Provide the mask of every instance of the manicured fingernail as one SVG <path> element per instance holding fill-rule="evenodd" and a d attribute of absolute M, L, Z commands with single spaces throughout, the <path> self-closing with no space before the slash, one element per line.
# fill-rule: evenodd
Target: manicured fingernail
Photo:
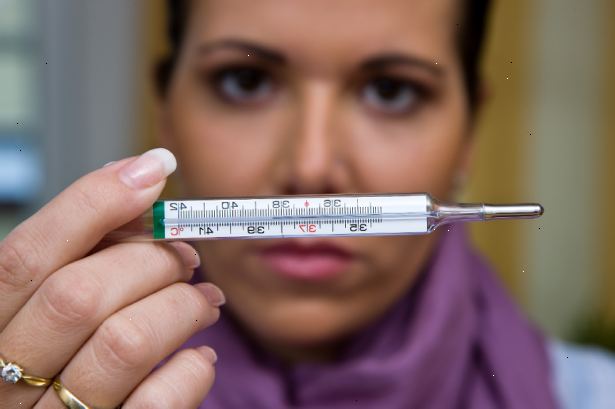
<path fill-rule="evenodd" d="M 169 150 L 162 148 L 157 148 L 144 153 L 139 157 L 122 168 L 119 174 L 120 179 L 129 187 L 135 189 L 142 189 L 156 185 L 168 176 L 175 171 L 177 165 L 175 157 Z"/>
<path fill-rule="evenodd" d="M 170 244 L 180 255 L 186 267 L 190 269 L 194 269 L 200 266 L 201 262 L 200 257 L 197 251 L 193 247 L 186 243 L 182 242 L 171 242 Z"/>
<path fill-rule="evenodd" d="M 217 354 L 213 348 L 207 346 L 203 346 L 198 348 L 197 347 L 197 351 L 203 355 L 212 365 L 216 363 L 218 358 L 217 359 Z"/>
<path fill-rule="evenodd" d="M 216 286 L 210 283 L 200 283 L 194 286 L 204 294 L 210 304 L 215 307 L 219 307 L 225 304 L 226 300 L 224 295 L 222 291 Z"/>

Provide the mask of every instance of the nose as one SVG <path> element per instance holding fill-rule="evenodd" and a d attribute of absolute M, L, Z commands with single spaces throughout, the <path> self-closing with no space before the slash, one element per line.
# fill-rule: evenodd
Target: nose
<path fill-rule="evenodd" d="M 289 134 L 291 150 L 289 156 L 290 160 L 288 180 L 288 194 L 320 194 L 335 193 L 338 189 L 334 181 L 335 164 L 339 162 L 338 152 L 336 148 L 339 141 L 334 134 L 336 103 L 335 91 L 325 83 L 317 83 L 303 88 L 298 104 L 298 113 L 295 123 L 290 127 Z"/>

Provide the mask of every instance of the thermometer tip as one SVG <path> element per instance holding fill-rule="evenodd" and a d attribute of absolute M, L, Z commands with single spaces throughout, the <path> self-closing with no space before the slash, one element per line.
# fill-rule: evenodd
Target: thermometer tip
<path fill-rule="evenodd" d="M 537 203 L 538 211 L 538 216 L 542 216 L 544 213 L 544 207 L 542 205 L 538 204 Z"/>
<path fill-rule="evenodd" d="M 521 204 L 517 205 L 485 205 L 485 219 L 498 219 L 521 218 L 536 218 L 542 216 L 544 213 L 544 207 L 539 204 Z"/>

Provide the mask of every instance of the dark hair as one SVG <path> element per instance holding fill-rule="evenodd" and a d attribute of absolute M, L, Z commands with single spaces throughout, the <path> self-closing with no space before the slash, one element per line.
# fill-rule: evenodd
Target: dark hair
<path fill-rule="evenodd" d="M 488 16 L 492 0 L 463 0 L 464 4 L 457 27 L 458 48 L 460 56 L 468 99 L 471 108 L 473 111 L 477 103 L 480 73 L 480 62 L 488 20 Z M 159 91 L 163 96 L 168 86 L 178 57 L 179 51 L 181 47 L 189 13 L 190 0 L 167 0 L 167 34 L 170 47 L 170 53 L 160 64 L 157 69 L 156 78 Z"/>

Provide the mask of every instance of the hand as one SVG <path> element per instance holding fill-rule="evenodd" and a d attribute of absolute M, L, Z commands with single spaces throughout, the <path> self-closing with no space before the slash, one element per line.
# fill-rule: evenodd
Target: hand
<path fill-rule="evenodd" d="M 26 374 L 46 378 L 59 377 L 66 388 L 82 401 L 94 408 L 114 408 L 124 402 L 123 408 L 140 407 L 180 408 L 199 407 L 213 381 L 215 354 L 209 347 L 181 351 L 152 374 L 152 369 L 198 331 L 214 323 L 219 317 L 219 306 L 224 303 L 224 296 L 217 287 L 207 283 L 192 286 L 187 284 L 199 262 L 197 252 L 186 243 L 122 243 L 100 248 L 96 247 L 105 234 L 136 218 L 148 209 L 161 192 L 167 176 L 175 170 L 175 160 L 171 153 L 158 148 L 139 157 L 119 161 L 81 178 L 15 229 L 0 244 L 0 357 L 21 366 Z M 66 408 L 52 388 L 36 387 L 22 383 L 10 384 L 0 381 L 0 408 Z"/>

